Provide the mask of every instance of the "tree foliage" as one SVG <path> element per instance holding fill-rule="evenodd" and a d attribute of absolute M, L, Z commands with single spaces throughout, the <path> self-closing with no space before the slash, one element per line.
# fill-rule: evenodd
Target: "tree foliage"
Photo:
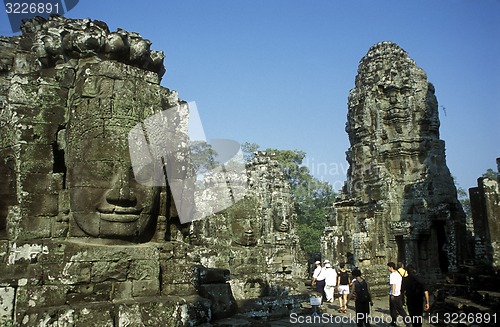
<path fill-rule="evenodd" d="M 499 179 L 499 173 L 490 168 L 482 175 L 483 178 L 487 178 L 497 180 Z"/>

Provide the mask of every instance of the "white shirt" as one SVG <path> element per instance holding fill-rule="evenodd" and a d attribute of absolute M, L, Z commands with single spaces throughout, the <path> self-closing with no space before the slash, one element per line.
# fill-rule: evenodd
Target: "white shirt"
<path fill-rule="evenodd" d="M 402 278 L 400 274 L 396 271 L 395 271 L 390 274 L 390 280 L 389 282 L 391 285 L 390 291 L 390 295 L 396 296 L 400 296 L 401 294 L 401 290 Z M 392 285 L 395 284 L 394 295 L 392 291 L 393 289 Z"/>
<path fill-rule="evenodd" d="M 330 267 L 331 268 L 325 268 L 325 282 L 327 286 L 336 286 L 337 280 L 337 274 L 335 270 Z"/>
<path fill-rule="evenodd" d="M 316 278 L 317 281 L 320 281 L 325 279 L 324 270 L 321 266 L 317 266 L 313 274 L 313 278 Z"/>

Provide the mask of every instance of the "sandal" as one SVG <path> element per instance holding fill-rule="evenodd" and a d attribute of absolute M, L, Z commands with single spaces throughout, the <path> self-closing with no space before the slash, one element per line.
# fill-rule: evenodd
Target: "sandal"
<path fill-rule="evenodd" d="M 343 313 L 346 313 L 347 311 L 347 309 L 345 307 L 343 310 Z"/>

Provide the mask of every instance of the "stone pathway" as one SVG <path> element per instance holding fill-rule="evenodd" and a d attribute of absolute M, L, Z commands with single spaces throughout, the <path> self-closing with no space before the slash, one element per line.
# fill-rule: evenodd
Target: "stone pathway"
<path fill-rule="evenodd" d="M 332 304 L 329 303 L 323 306 L 322 311 L 319 316 L 314 317 L 310 315 L 306 315 L 298 316 L 292 315 L 288 318 L 282 319 L 278 321 L 268 321 L 268 326 L 276 327 L 295 326 L 325 326 L 354 327 L 356 326 L 355 319 L 356 317 L 354 307 L 354 303 L 350 303 L 346 313 L 338 313 L 338 301 Z M 371 310 L 371 326 L 376 327 L 389 326 L 390 319 L 388 297 L 380 297 L 374 299 L 374 304 Z M 423 326 L 432 326 L 425 320 L 429 318 L 423 317 Z M 405 326 L 401 321 L 397 326 Z"/>

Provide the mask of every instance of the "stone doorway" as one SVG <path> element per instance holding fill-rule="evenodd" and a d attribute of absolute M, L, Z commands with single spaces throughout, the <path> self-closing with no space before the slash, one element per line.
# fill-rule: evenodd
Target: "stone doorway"
<path fill-rule="evenodd" d="M 449 246 L 446 235 L 445 225 L 445 221 L 435 221 L 433 227 L 435 230 L 437 241 L 437 249 L 439 264 L 440 269 L 442 273 L 447 273 L 449 265 L 448 256 L 448 246 Z"/>

